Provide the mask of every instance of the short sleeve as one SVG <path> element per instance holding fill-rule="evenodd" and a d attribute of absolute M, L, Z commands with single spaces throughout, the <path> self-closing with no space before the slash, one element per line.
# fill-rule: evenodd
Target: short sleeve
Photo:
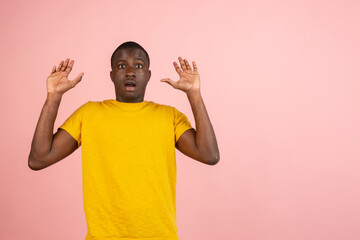
<path fill-rule="evenodd" d="M 193 128 L 191 125 L 191 124 L 186 115 L 174 108 L 174 115 L 175 113 L 174 120 L 174 126 L 175 138 L 175 142 L 177 142 L 180 137 L 185 131 Z"/>
<path fill-rule="evenodd" d="M 60 129 L 62 129 L 68 132 L 78 143 L 78 147 L 82 146 L 81 145 L 81 131 L 83 120 L 85 110 L 88 103 L 85 103 L 72 113 L 67 119 L 59 128 Z"/>

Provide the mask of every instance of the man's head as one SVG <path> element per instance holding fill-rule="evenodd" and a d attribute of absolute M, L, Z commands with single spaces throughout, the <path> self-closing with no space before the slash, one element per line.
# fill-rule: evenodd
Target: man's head
<path fill-rule="evenodd" d="M 139 49 L 143 51 L 146 56 L 147 63 L 148 65 L 148 69 L 150 66 L 150 59 L 148 54 L 144 48 L 136 42 L 128 41 L 123 43 L 119 46 L 118 47 L 113 53 L 111 57 L 111 67 L 113 68 L 114 59 L 115 55 L 119 50 L 124 49 Z"/>
<path fill-rule="evenodd" d="M 117 100 L 123 102 L 142 102 L 144 97 L 146 87 L 151 75 L 151 71 L 149 70 L 150 60 L 148 55 L 144 48 L 138 44 L 134 42 L 125 42 L 116 49 L 112 55 L 111 60 L 111 65 L 112 71 L 110 72 L 110 76 L 113 82 L 115 87 L 116 97 Z"/>

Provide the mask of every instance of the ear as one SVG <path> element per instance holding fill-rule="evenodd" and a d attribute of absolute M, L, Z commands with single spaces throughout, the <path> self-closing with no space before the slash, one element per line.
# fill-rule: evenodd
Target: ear
<path fill-rule="evenodd" d="M 112 72 L 113 71 L 110 71 L 110 77 L 113 83 Z"/>
<path fill-rule="evenodd" d="M 149 77 L 148 82 L 150 80 L 151 76 L 151 70 L 149 70 Z"/>

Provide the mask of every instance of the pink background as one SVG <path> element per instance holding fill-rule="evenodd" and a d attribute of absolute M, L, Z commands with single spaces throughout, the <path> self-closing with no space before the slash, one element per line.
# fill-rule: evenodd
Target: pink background
<path fill-rule="evenodd" d="M 184 156 L 178 151 L 177 215 L 180 240 L 208 239 L 255 240 L 351 240 L 360 239 L 360 197 L 359 150 L 360 138 L 359 79 L 360 1 L 186 1 L 69 1 L 2 1 L 0 5 L 1 31 L 0 50 L 1 90 L 0 233 L 0 239 L 8 240 L 29 239 L 44 240 L 85 239 L 86 225 L 82 199 L 81 150 L 77 151 L 67 158 L 41 171 L 32 171 L 26 164 L 35 127 L 46 96 L 46 79 L 53 66 L 68 57 L 76 60 L 70 79 L 85 71 L 83 82 L 64 95 L 55 125 L 55 129 L 79 106 L 89 100 L 102 100 L 116 97 L 109 75 L 111 54 L 120 43 L 129 40 L 139 42 L 150 53 L 152 76 L 144 99 L 174 106 L 186 114 L 194 126 L 191 109 L 185 94 L 160 81 L 163 77 L 178 78 L 171 63 L 179 56 L 197 61 L 201 79 L 202 94 L 216 133 L 221 155 L 220 163 L 214 166 L 205 165 Z"/>

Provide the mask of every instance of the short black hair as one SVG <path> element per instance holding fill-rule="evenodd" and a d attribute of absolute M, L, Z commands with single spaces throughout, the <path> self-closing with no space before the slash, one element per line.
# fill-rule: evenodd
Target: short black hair
<path fill-rule="evenodd" d="M 114 52 L 113 53 L 111 57 L 111 67 L 113 66 L 114 58 L 116 52 L 122 49 L 139 49 L 143 51 L 145 53 L 148 64 L 148 67 L 150 67 L 150 59 L 148 54 L 146 50 L 139 44 L 135 42 L 131 41 L 127 41 L 118 46 Z"/>

